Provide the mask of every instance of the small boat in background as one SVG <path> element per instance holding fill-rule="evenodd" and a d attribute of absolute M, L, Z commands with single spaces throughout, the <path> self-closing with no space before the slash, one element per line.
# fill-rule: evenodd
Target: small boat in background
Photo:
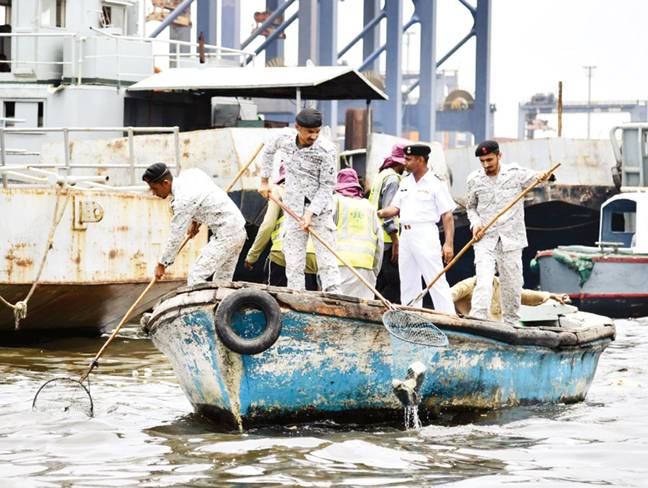
<path fill-rule="evenodd" d="M 607 200 L 601 207 L 600 229 L 598 247 L 580 246 L 564 246 L 539 252 L 536 257 L 540 278 L 540 288 L 549 292 L 568 294 L 575 305 L 584 310 L 614 317 L 638 317 L 648 315 L 648 192 L 637 192 L 620 193 Z"/>
<path fill-rule="evenodd" d="M 316 292 L 302 292 L 248 283 L 233 283 L 224 285 L 206 284 L 177 289 L 164 297 L 142 324 L 155 345 L 170 361 L 180 384 L 195 411 L 215 421 L 222 429 L 244 429 L 255 425 L 329 419 L 342 422 L 369 422 L 402 419 L 403 406 L 391 381 L 401 379 L 419 361 L 427 370 L 425 377 L 418 375 L 412 382 L 419 382 L 417 394 L 423 419 L 441 412 L 489 409 L 535 403 L 576 402 L 584 399 L 594 376 L 600 355 L 615 337 L 615 327 L 610 319 L 568 308 L 563 315 L 536 317 L 528 325 L 512 326 L 503 323 L 442 315 L 426 309 L 408 309 L 437 325 L 449 338 L 447 348 L 429 348 L 391 338 L 382 321 L 384 306 L 379 302 Z M 255 354 L 237 353 L 225 346 L 219 320 L 225 315 L 238 336 L 255 338 L 273 319 L 280 322 L 280 331 Z M 235 298 L 255 294 L 263 296 L 277 314 L 258 311 L 264 304 L 246 299 L 237 301 L 241 306 L 223 310 Z"/>

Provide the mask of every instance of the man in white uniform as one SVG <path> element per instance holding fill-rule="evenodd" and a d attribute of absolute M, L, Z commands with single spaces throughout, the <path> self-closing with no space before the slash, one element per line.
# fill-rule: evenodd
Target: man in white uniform
<path fill-rule="evenodd" d="M 407 304 L 422 291 L 421 276 L 428 284 L 443 269 L 442 258 L 447 264 L 453 257 L 454 222 L 452 213 L 456 206 L 450 195 L 447 184 L 430 172 L 427 165 L 431 148 L 421 143 L 404 147 L 406 169 L 410 174 L 401 180 L 398 190 L 390 206 L 377 212 L 379 217 L 388 218 L 399 215 L 401 224 L 400 247 L 398 260 L 401 280 L 401 304 Z M 449 286 L 444 274 L 429 291 L 435 310 L 456 314 Z M 442 248 L 440 243 L 437 224 L 439 220 L 443 221 L 445 240 Z M 420 302 L 412 304 L 418 307 L 423 306 Z"/>
<path fill-rule="evenodd" d="M 476 276 L 476 285 L 473 293 L 470 315 L 488 320 L 491 306 L 496 262 L 500 275 L 501 305 L 503 322 L 514 325 L 518 323 L 523 283 L 522 260 L 522 251 L 527 245 L 523 200 L 517 203 L 503 215 L 484 233 L 482 228 L 523 190 L 535 180 L 544 177 L 544 173 L 540 173 L 512 164 L 501 164 L 502 154 L 496 141 L 486 140 L 477 146 L 475 154 L 483 167 L 470 173 L 467 179 L 466 208 L 474 238 L 479 239 L 474 245 Z"/>
<path fill-rule="evenodd" d="M 212 233 L 211 237 L 198 258 L 189 271 L 188 286 L 207 281 L 211 275 L 214 282 L 231 281 L 235 270 L 239 255 L 246 239 L 245 219 L 234 203 L 223 190 L 219 188 L 207 174 L 198 169 L 183 170 L 175 179 L 164 163 L 156 163 L 147 168 L 142 178 L 149 186 L 152 192 L 157 196 L 164 199 L 172 195 L 171 205 L 173 212 L 171 231 L 155 269 L 156 278 L 161 279 L 167 267 L 173 263 L 179 251 L 179 247 L 186 233 L 194 237 L 198 232 L 201 224 L 207 225 Z"/>

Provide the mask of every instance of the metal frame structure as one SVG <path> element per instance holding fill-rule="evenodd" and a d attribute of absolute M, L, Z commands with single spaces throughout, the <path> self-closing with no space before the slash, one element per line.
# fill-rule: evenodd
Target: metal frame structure
<path fill-rule="evenodd" d="M 628 101 L 606 101 L 584 102 L 571 102 L 563 103 L 562 109 L 563 114 L 570 113 L 614 113 L 625 112 L 630 114 L 631 118 L 631 122 L 648 122 L 648 100 L 630 100 Z M 543 114 L 554 113 L 558 112 L 558 104 L 554 97 L 537 101 L 532 100 L 519 104 L 518 111 L 518 139 L 533 139 L 535 130 L 527 128 L 527 123 L 541 113 Z"/>
<path fill-rule="evenodd" d="M 353 46 L 362 40 L 363 60 L 357 69 L 377 71 L 379 57 L 385 52 L 385 85 L 389 100 L 375 103 L 377 124 L 386 134 L 401 135 L 403 126 L 403 106 L 412 91 L 418 87 L 420 95 L 417 104 L 408 107 L 408 119 L 422 140 L 434 140 L 436 131 L 471 132 L 477 140 L 492 136 L 492 114 L 494 110 L 490 102 L 490 54 L 491 0 L 475 0 L 474 6 L 466 0 L 456 0 L 469 11 L 474 21 L 470 30 L 456 45 L 440 58 L 436 59 L 437 0 L 412 0 L 415 12 L 411 19 L 403 23 L 403 0 L 386 0 L 381 10 L 378 0 L 363 0 L 363 27 L 348 45 L 337 51 L 337 0 L 266 0 L 267 18 L 247 39 L 241 41 L 233 24 L 240 25 L 240 3 L 233 0 L 222 0 L 222 13 L 220 22 L 214 22 L 216 0 L 198 0 L 199 29 L 209 41 L 214 42 L 219 24 L 222 34 L 222 46 L 244 49 L 272 25 L 272 33 L 253 51 L 257 54 L 265 51 L 267 59 L 283 58 L 284 44 L 280 34 L 297 19 L 299 23 L 299 40 L 298 59 L 300 65 L 305 65 L 308 60 L 320 65 L 336 65 Z M 475 38 L 475 102 L 466 111 L 437 111 L 436 69 L 472 38 Z M 419 79 L 402 92 L 403 69 L 402 34 L 418 22 L 421 28 Z M 336 103 L 327 102 L 322 108 L 329 124 L 334 125 L 338 118 Z M 379 46 L 379 28 L 385 19 L 386 44 Z M 292 5 L 298 6 L 289 17 L 286 13 Z M 274 23 L 279 17 L 285 20 L 278 26 Z"/>

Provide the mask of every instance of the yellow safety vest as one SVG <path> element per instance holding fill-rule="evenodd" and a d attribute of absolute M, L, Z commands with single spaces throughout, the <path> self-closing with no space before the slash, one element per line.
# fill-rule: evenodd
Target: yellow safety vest
<path fill-rule="evenodd" d="M 271 251 L 283 252 L 283 244 L 282 242 L 285 235 L 285 229 L 282 225 L 285 219 L 283 212 L 282 212 L 279 218 L 276 222 L 275 228 L 271 234 L 271 243 L 272 241 Z M 307 242 L 307 253 L 315 253 L 315 249 L 310 235 Z"/>
<path fill-rule="evenodd" d="M 373 206 L 376 211 L 379 210 L 381 192 L 384 181 L 390 176 L 393 175 L 397 176 L 398 180 L 400 181 L 402 177 L 392 168 L 387 168 L 379 173 L 373 183 L 369 197 L 369 201 Z M 388 244 L 392 242 L 391 236 L 383 230 L 384 236 L 384 243 Z M 394 216 L 394 222 L 398 230 L 398 218 Z M 383 219 L 379 219 L 382 226 Z"/>
<path fill-rule="evenodd" d="M 339 196 L 337 214 L 337 241 L 336 250 L 348 263 L 357 268 L 373 269 L 378 239 L 372 225 L 374 208 L 368 200 Z"/>

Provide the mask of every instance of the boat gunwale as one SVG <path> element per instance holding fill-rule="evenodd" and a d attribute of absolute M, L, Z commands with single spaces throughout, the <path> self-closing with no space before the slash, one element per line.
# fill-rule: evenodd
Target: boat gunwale
<path fill-rule="evenodd" d="M 341 295 L 318 292 L 298 292 L 294 290 L 255 283 L 236 282 L 225 284 L 204 283 L 190 287 L 181 287 L 162 296 L 157 303 L 144 328 L 148 335 L 152 336 L 158 323 L 172 314 L 176 317 L 179 310 L 189 307 L 211 306 L 215 308 L 224 295 L 243 288 L 252 287 L 268 292 L 277 300 L 280 306 L 297 312 L 312 313 L 340 318 L 346 318 L 382 324 L 383 304 L 376 300 L 362 300 Z M 529 346 L 544 347 L 555 350 L 580 349 L 594 345 L 603 340 L 614 341 L 616 331 L 612 320 L 578 328 L 537 326 L 513 326 L 500 322 L 464 317 L 453 317 L 430 310 L 404 306 L 405 310 L 412 311 L 428 317 L 434 321 L 435 325 L 445 332 L 466 334 L 475 338 L 491 340 L 515 346 Z M 164 307 L 164 302 L 175 297 L 213 289 L 213 294 L 206 293 L 204 297 L 191 303 L 179 303 Z M 347 305 L 346 310 L 334 306 L 331 302 L 340 305 Z M 346 312 L 350 308 L 356 311 L 355 315 Z M 316 308 L 312 302 L 318 302 L 320 306 Z M 228 290 L 219 296 L 219 290 Z"/>

